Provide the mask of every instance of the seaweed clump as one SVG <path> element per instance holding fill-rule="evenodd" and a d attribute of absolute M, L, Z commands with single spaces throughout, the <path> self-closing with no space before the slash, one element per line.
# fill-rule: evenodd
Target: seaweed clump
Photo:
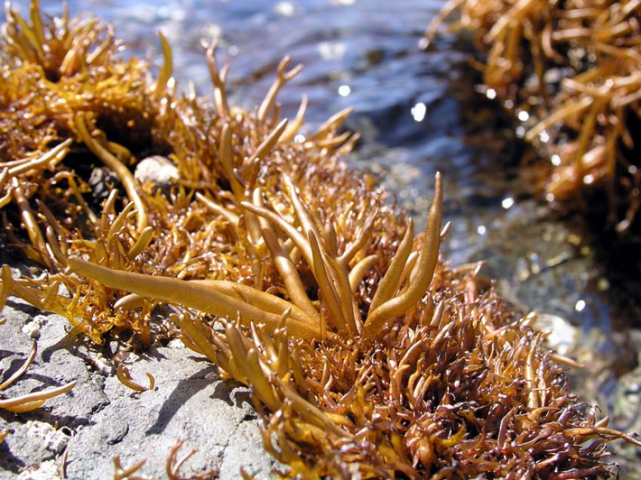
<path fill-rule="evenodd" d="M 427 29 L 425 46 L 429 44 L 443 20 L 455 10 L 461 17 L 450 27 L 455 30 L 463 29 L 472 31 L 478 48 L 486 55 L 480 66 L 489 98 L 496 97 L 522 124 L 524 138 L 533 144 L 545 160 L 540 185 L 549 200 L 580 199 L 588 186 L 598 185 L 607 191 L 609 219 L 620 233 L 628 231 L 636 218 L 641 202 L 639 195 L 641 183 L 638 137 L 641 124 L 641 57 L 637 48 L 641 42 L 640 5 L 634 0 L 572 0 L 568 1 L 540 0 L 521 2 L 506 0 L 482 1 L 450 0 Z"/>
<path fill-rule="evenodd" d="M 641 446 L 634 438 L 611 429 L 571 395 L 558 356 L 541 347 L 542 335 L 530 328 L 533 316 L 522 318 L 509 311 L 494 290 L 479 291 L 476 268 L 451 269 L 439 257 L 439 243 L 449 227 L 442 225 L 442 184 L 438 175 L 425 233 L 415 236 L 413 225 L 372 178 L 346 169 L 346 157 L 358 136 L 337 132 L 349 111 L 339 112 L 312 133 L 303 129 L 305 98 L 294 122 L 281 121 L 277 93 L 301 68 L 288 69 L 288 57 L 280 64 L 275 82 L 254 114 L 228 106 L 225 85 L 228 67 L 218 68 L 215 42 L 204 45 L 214 90 L 213 101 L 177 92 L 171 72 L 171 51 L 161 36 L 166 61 L 157 75 L 140 59 L 121 59 L 111 29 L 95 19 L 42 19 L 36 2 L 32 3 L 30 24 L 9 8 L 4 34 L 0 121 L 12 126 L 3 132 L 2 211 L 3 239 L 35 262 L 38 275 L 14 278 L 8 266 L 2 268 L 0 304 L 13 294 L 40 308 L 66 316 L 75 332 L 98 344 L 112 336 L 145 346 L 171 328 L 187 346 L 216 364 L 224 375 L 252 387 L 254 402 L 261 418 L 265 448 L 289 468 L 282 477 L 327 478 L 606 478 L 617 470 L 605 461 L 607 441 L 620 438 Z M 146 158 L 160 156 L 176 169 L 168 185 L 138 181 L 132 171 Z M 107 191 L 101 198 L 88 176 L 97 169 L 108 173 Z M 170 325 L 153 314 L 159 304 L 171 304 Z M 123 470 L 117 463 L 120 479 L 138 469 Z M 137 387 L 122 369 L 126 384 Z M 304 141 L 292 141 L 300 131 Z"/>

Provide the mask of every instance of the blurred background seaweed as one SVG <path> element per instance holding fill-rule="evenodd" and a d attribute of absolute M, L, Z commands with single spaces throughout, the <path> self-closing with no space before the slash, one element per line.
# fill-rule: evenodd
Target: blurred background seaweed
<path fill-rule="evenodd" d="M 553 346 L 589 365 L 585 371 L 572 371 L 573 387 L 586 400 L 599 403 L 612 417 L 612 426 L 628 430 L 641 429 L 638 356 L 641 349 L 638 240 L 632 231 L 625 239 L 606 232 L 604 216 L 576 214 L 560 205 L 540 203 L 534 196 L 533 177 L 519 168 L 524 157 L 537 155 L 521 142 L 517 124 L 491 101 L 481 75 L 467 62 L 475 52 L 472 40 L 463 34 L 439 37 L 427 53 L 417 47 L 427 26 L 443 4 L 408 0 L 393 3 L 361 0 L 260 2 L 256 1 L 139 2 L 135 5 L 116 1 L 69 2 L 70 12 L 92 12 L 104 21 L 117 23 L 118 35 L 131 47 L 123 57 L 146 55 L 159 70 L 163 63 L 154 30 L 161 29 L 174 48 L 174 74 L 184 90 L 191 80 L 199 93 L 210 95 L 211 86 L 199 39 L 217 37 L 220 63 L 230 62 L 230 102 L 250 110 L 259 104 L 272 82 L 276 67 L 284 55 L 292 55 L 294 65 L 302 62 L 306 68 L 279 94 L 283 115 L 293 119 L 303 93 L 309 96 L 307 121 L 317 126 L 332 114 L 348 106 L 356 109 L 345 124 L 349 130 L 362 132 L 352 165 L 373 172 L 398 196 L 398 202 L 421 222 L 431 197 L 435 170 L 444 172 L 445 192 L 444 216 L 454 224 L 444 245 L 445 257 L 455 265 L 485 260 L 482 277 L 496 279 L 499 291 L 521 312 L 536 309 L 552 331 Z M 623 476 L 638 476 L 636 453 L 620 445 Z M 42 11 L 60 15 L 60 3 L 43 1 Z M 26 13 L 29 6 L 18 1 L 14 6 Z"/>

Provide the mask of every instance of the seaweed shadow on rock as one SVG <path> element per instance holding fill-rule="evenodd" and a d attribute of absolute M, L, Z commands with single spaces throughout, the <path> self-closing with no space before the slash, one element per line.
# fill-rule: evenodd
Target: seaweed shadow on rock
<path fill-rule="evenodd" d="M 11 472 L 15 474 L 19 474 L 23 468 L 27 466 L 25 462 L 15 455 L 14 455 L 6 442 L 2 442 L 0 445 L 0 468 L 7 471 Z"/>
<path fill-rule="evenodd" d="M 207 366 L 189 377 L 178 381 L 172 392 L 164 402 L 158 413 L 156 421 L 146 432 L 148 434 L 161 434 L 179 410 L 188 400 L 199 392 L 211 386 L 212 380 L 205 377 L 216 371 L 213 366 Z M 214 393 L 214 398 L 218 398 L 225 400 L 224 394 L 219 397 L 217 394 L 219 385 L 218 384 Z"/>

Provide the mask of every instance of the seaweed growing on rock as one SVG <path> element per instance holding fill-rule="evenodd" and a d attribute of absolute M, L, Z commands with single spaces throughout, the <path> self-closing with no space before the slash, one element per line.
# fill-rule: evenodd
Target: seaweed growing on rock
<path fill-rule="evenodd" d="M 25 77 L 25 82 L 4 82 L 0 122 L 26 118 L 23 130 L 12 130 L 6 138 L 2 181 L 4 238 L 35 262 L 41 276 L 13 278 L 8 267 L 3 267 L 0 304 L 14 294 L 40 308 L 65 315 L 76 331 L 97 344 L 112 336 L 149 346 L 161 321 L 151 314 L 160 303 L 173 305 L 169 318 L 186 346 L 215 363 L 226 376 L 252 387 L 266 449 L 289 468 L 284 477 L 331 478 L 606 478 L 617 471 L 606 461 L 605 442 L 619 437 L 640 446 L 634 438 L 609 429 L 570 394 L 557 356 L 541 348 L 542 335 L 529 328 L 533 316 L 521 318 L 508 311 L 494 290 L 478 291 L 475 268 L 451 269 L 439 259 L 443 191 L 438 174 L 425 232 L 415 237 L 412 224 L 371 177 L 347 170 L 345 158 L 358 137 L 336 133 L 349 111 L 340 112 L 299 143 L 291 141 L 303 125 L 305 99 L 294 122 L 281 121 L 276 93 L 301 69 L 282 61 L 273 85 L 255 115 L 229 106 L 225 89 L 228 68 L 217 66 L 215 42 L 204 46 L 214 89 L 213 104 L 192 94 L 177 95 L 171 73 L 171 51 L 162 38 L 165 63 L 156 80 L 144 62 L 118 59 L 108 26 L 103 43 L 74 41 L 74 35 L 89 35 L 80 20 L 43 21 L 34 2 L 30 24 L 10 9 L 5 33 L 3 79 Z M 132 169 L 148 156 L 162 156 L 176 168 L 168 186 L 138 181 Z M 88 177 L 97 168 L 110 174 L 109 192 L 101 201 Z M 74 65 L 51 59 L 45 62 L 36 53 L 46 42 L 64 47 L 46 48 Z M 124 469 L 117 463 L 120 479 L 140 468 Z M 95 55 L 103 62 L 94 72 Z"/>
<path fill-rule="evenodd" d="M 39 408 L 44 404 L 46 400 L 68 392 L 75 386 L 75 381 L 57 388 L 40 391 L 14 398 L 0 398 L 0 409 L 16 413 L 20 413 L 29 412 Z M 34 342 L 27 359 L 17 371 L 6 380 L 0 384 L 0 391 L 9 387 L 25 374 L 35 357 L 37 352 L 37 343 Z"/>
<path fill-rule="evenodd" d="M 451 28 L 472 30 L 477 45 L 486 57 L 482 63 L 483 80 L 491 97 L 497 97 L 523 124 L 525 139 L 533 144 L 545 160 L 541 184 L 549 200 L 565 200 L 580 197 L 587 186 L 599 185 L 608 192 L 610 221 L 616 224 L 616 231 L 623 232 L 629 230 L 641 205 L 639 195 L 641 180 L 638 169 L 640 111 L 641 61 L 638 50 L 641 34 L 639 22 L 639 3 L 634 0 L 573 0 L 561 2 L 545 0 L 522 2 L 499 0 L 479 2 L 460 0 L 450 0 L 428 28 L 425 45 L 429 44 L 443 20 L 454 11 L 460 13 L 460 18 Z"/>

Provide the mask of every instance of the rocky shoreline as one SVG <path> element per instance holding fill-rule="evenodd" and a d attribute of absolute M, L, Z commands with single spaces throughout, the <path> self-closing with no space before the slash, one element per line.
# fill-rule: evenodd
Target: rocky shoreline
<path fill-rule="evenodd" d="M 11 397 L 72 381 L 78 382 L 70 394 L 48 400 L 44 407 L 31 413 L 18 415 L 0 410 L 0 430 L 8 430 L 8 435 L 0 446 L 0 479 L 51 480 L 61 478 L 91 480 L 114 478 L 114 457 L 118 456 L 123 467 L 129 467 L 142 460 L 146 460 L 137 475 L 152 478 L 166 478 L 166 463 L 177 440 L 184 439 L 184 445 L 177 455 L 178 460 L 193 448 L 198 450 L 187 462 L 181 472 L 188 479 L 193 472 L 217 471 L 221 479 L 238 479 L 241 466 L 250 475 L 266 479 L 275 463 L 263 449 L 256 415 L 252 406 L 250 390 L 234 381 L 221 381 L 214 365 L 186 349 L 179 339 L 171 341 L 167 347 L 154 347 L 140 356 L 132 355 L 128 365 L 133 378 L 145 380 L 145 372 L 151 373 L 155 380 L 155 389 L 140 393 L 130 390 L 117 379 L 113 362 L 107 359 L 95 348 L 67 334 L 68 322 L 58 315 L 43 314 L 20 300 L 12 298 L 2 315 L 8 321 L 2 326 L 0 367 L 6 377 L 14 372 L 26 357 L 33 340 L 38 342 L 38 356 L 26 374 L 5 393 Z M 60 475 L 66 456 L 66 478 Z"/>

